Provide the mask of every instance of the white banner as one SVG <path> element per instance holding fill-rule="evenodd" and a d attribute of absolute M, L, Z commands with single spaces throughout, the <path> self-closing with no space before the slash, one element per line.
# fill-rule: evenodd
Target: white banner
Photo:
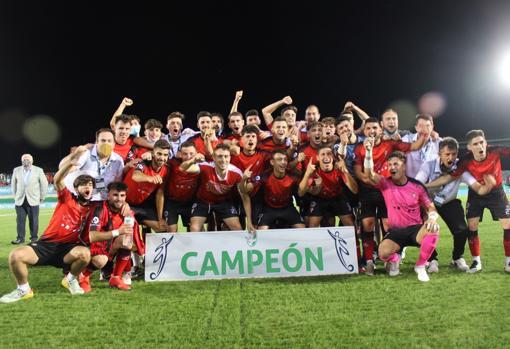
<path fill-rule="evenodd" d="M 254 236 L 246 232 L 235 231 L 191 233 L 162 233 L 146 235 L 145 281 L 197 280 L 209 279 L 304 276 L 342 274 L 354 274 L 358 272 L 354 227 L 330 227 L 328 228 L 286 229 L 260 231 Z"/>

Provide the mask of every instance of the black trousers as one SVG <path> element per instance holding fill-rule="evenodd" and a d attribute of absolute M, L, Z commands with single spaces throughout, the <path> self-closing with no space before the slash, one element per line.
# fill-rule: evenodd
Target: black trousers
<path fill-rule="evenodd" d="M 460 258 L 463 256 L 467 239 L 467 233 L 468 229 L 463 208 L 460 199 L 456 199 L 435 208 L 448 227 L 453 236 L 453 246 L 452 259 L 455 260 Z M 430 259 L 437 259 L 437 253 L 435 250 Z"/>
<path fill-rule="evenodd" d="M 38 230 L 39 222 L 38 224 L 39 210 L 39 206 L 30 206 L 26 198 L 21 206 L 15 206 L 16 213 L 17 217 L 16 219 L 17 225 L 17 239 L 21 241 L 25 241 L 26 229 L 26 219 L 28 215 L 30 234 L 30 239 L 34 240 L 38 238 Z"/>

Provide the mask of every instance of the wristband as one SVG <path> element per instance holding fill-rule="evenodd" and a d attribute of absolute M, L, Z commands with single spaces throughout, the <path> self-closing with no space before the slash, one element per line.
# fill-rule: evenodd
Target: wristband
<path fill-rule="evenodd" d="M 438 213 L 436 211 L 432 211 L 428 213 L 428 218 L 433 220 L 436 221 L 439 217 Z"/>
<path fill-rule="evenodd" d="M 120 234 L 118 229 L 114 229 L 116 230 L 112 230 L 112 237 L 114 238 L 118 236 L 120 235 L 118 234 Z"/>

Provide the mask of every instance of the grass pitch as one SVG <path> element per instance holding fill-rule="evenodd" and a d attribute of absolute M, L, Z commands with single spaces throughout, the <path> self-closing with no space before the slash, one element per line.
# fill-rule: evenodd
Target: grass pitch
<path fill-rule="evenodd" d="M 382 265 L 378 263 L 377 276 L 369 277 L 364 275 L 297 278 L 178 282 L 134 283 L 132 292 L 125 292 L 109 289 L 106 284 L 98 281 L 97 272 L 93 277 L 93 293 L 73 297 L 60 286 L 61 271 L 51 267 L 30 268 L 30 283 L 36 292 L 33 299 L 12 304 L 0 304 L 0 348 L 149 348 L 153 347 L 176 348 L 198 347 L 203 348 L 391 348 L 507 348 L 510 341 L 509 320 L 510 301 L 508 295 L 510 276 L 504 273 L 504 256 L 502 244 L 502 230 L 498 222 L 486 221 L 480 227 L 483 272 L 473 275 L 456 272 L 448 266 L 451 257 L 452 237 L 443 223 L 439 247 L 440 273 L 431 275 L 431 281 L 425 285 L 418 281 L 413 270 L 418 249 L 410 248 L 401 270 L 403 275 L 391 279 L 384 274 Z M 15 284 L 9 273 L 6 256 L 13 247 L 9 242 L 15 238 L 15 210 L 0 210 L 0 295 L 14 290 Z M 52 209 L 41 209 L 41 233 L 52 214 Z M 470 262 L 469 251 L 466 246 L 466 261 Z"/>

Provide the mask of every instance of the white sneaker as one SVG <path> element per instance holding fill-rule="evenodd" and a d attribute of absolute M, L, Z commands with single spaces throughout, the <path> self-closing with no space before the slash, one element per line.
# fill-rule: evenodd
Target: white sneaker
<path fill-rule="evenodd" d="M 437 260 L 433 260 L 429 262 L 428 269 L 427 268 L 428 273 L 438 273 L 439 271 L 439 265 Z"/>
<path fill-rule="evenodd" d="M 369 276 L 374 276 L 375 272 L 375 265 L 373 261 L 372 260 L 368 260 L 366 263 L 365 274 Z"/>
<path fill-rule="evenodd" d="M 132 285 L 131 272 L 123 272 L 122 277 L 123 282 L 127 285 Z"/>
<path fill-rule="evenodd" d="M 62 279 L 61 284 L 64 288 L 68 289 L 71 294 L 71 295 L 75 295 L 84 294 L 85 292 L 80 286 L 77 278 L 73 278 L 70 282 L 67 277 L 67 276 Z"/>
<path fill-rule="evenodd" d="M 482 270 L 482 267 L 481 262 L 479 262 L 475 260 L 474 259 L 471 265 L 467 271 L 467 273 L 474 273 L 478 272 Z"/>
<path fill-rule="evenodd" d="M 390 277 L 394 277 L 400 275 L 400 271 L 399 266 L 400 268 L 400 263 L 399 261 L 397 262 L 386 262 L 385 268 L 387 273 Z"/>
<path fill-rule="evenodd" d="M 405 248 L 402 248 L 401 252 L 401 256 L 400 260 L 401 264 L 403 260 L 404 260 L 406 256 L 406 251 L 407 247 L 403 247 Z"/>
<path fill-rule="evenodd" d="M 418 280 L 422 282 L 426 282 L 430 281 L 430 279 L 425 268 L 425 266 L 415 266 L 414 269 L 417 274 Z"/>
<path fill-rule="evenodd" d="M 460 271 L 466 272 L 470 269 L 465 260 L 463 259 L 465 258 L 460 258 L 452 261 L 452 266 L 456 269 Z"/>
<path fill-rule="evenodd" d="M 32 289 L 31 289 L 27 292 L 25 292 L 17 288 L 18 289 L 16 289 L 10 293 L 6 294 L 0 298 L 0 303 L 12 303 L 17 301 L 29 299 L 34 297 L 34 294 Z"/>
<path fill-rule="evenodd" d="M 506 265 L 505 268 L 505 272 L 510 273 L 510 263 Z"/>

